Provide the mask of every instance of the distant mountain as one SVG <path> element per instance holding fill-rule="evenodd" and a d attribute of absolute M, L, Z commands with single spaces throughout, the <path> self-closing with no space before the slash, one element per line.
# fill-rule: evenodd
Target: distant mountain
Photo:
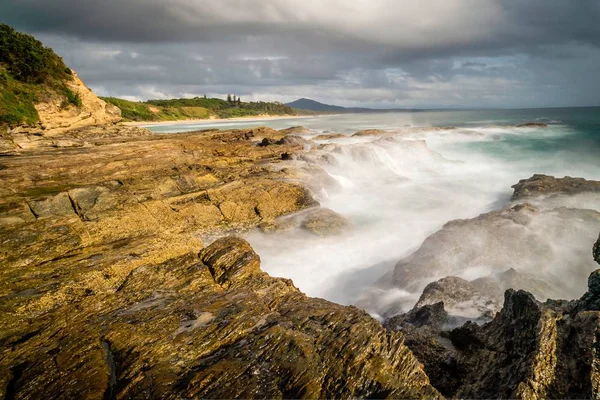
<path fill-rule="evenodd" d="M 311 99 L 302 98 L 285 105 L 297 109 L 314 111 L 319 112 L 345 113 L 366 112 L 372 112 L 377 110 L 366 108 L 349 108 L 340 106 L 324 104 Z"/>
<path fill-rule="evenodd" d="M 302 98 L 284 105 L 300 110 L 306 110 L 324 113 L 357 113 L 380 112 L 388 112 L 411 111 L 415 111 L 417 110 L 405 109 L 377 109 L 371 108 L 349 107 L 345 107 L 321 103 L 311 99 Z"/>

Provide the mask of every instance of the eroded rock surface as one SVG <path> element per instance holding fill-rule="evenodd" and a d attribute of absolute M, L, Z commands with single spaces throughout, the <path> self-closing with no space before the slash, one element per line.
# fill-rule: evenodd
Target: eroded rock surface
<path fill-rule="evenodd" d="M 521 180 L 516 184 L 512 186 L 514 193 L 512 197 L 513 200 L 519 200 L 531 196 L 559 194 L 571 194 L 591 192 L 600 192 L 600 181 L 587 180 L 582 178 L 574 178 L 566 176 L 562 178 L 556 178 L 551 176 L 540 174 L 535 174 L 530 178 Z"/>
<path fill-rule="evenodd" d="M 113 126 L 72 129 L 58 139 L 24 133 L 11 139 L 32 142 L 0 160 L 0 259 L 2 284 L 0 291 L 0 397 L 11 398 L 258 398 L 439 397 L 416 359 L 404 344 L 402 334 L 389 332 L 363 311 L 304 296 L 289 280 L 272 278 L 260 270 L 260 259 L 247 242 L 238 238 L 224 238 L 203 249 L 203 244 L 230 231 L 244 231 L 305 209 L 298 224 L 318 235 L 339 233 L 347 221 L 330 210 L 321 210 L 302 180 L 312 169 L 298 168 L 281 160 L 282 153 L 297 155 L 305 149 L 304 140 L 267 128 L 227 131 L 206 131 L 172 135 L 153 135 L 140 128 Z M 276 141 L 277 145 L 255 146 L 265 138 Z"/>
<path fill-rule="evenodd" d="M 402 331 L 406 338 L 406 343 L 424 365 L 433 385 L 445 396 L 461 398 L 507 398 L 530 399 L 555 398 L 596 398 L 600 393 L 600 384 L 598 367 L 597 340 L 600 330 L 600 270 L 595 270 L 588 279 L 588 290 L 581 299 L 574 301 L 558 301 L 552 300 L 542 303 L 527 291 L 508 289 L 505 294 L 504 306 L 492 321 L 482 326 L 469 322 L 462 326 L 448 331 L 443 331 L 447 318 L 443 303 L 417 307 L 407 314 L 390 319 L 387 324 L 390 329 Z"/>
<path fill-rule="evenodd" d="M 148 263 L 132 270 L 114 292 L 83 296 L 74 303 L 37 316 L 13 314 L 23 322 L 4 331 L 1 340 L 4 351 L 1 361 L 0 394 L 8 398 L 46 397 L 91 398 L 333 398 L 363 397 L 368 398 L 434 398 L 440 395 L 431 386 L 419 363 L 403 343 L 402 334 L 387 331 L 367 314 L 353 307 L 344 307 L 319 299 L 308 298 L 296 289 L 290 280 L 271 278 L 260 270 L 258 257 L 244 240 L 223 237 L 201 251 L 199 256 L 189 253 L 158 263 Z"/>

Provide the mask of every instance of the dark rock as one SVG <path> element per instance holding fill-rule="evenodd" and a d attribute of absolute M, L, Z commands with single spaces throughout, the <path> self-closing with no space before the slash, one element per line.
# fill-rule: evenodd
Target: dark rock
<path fill-rule="evenodd" d="M 595 244 L 593 248 L 593 257 L 595 261 L 599 264 L 600 264 L 600 235 L 599 237 Z"/>
<path fill-rule="evenodd" d="M 484 325 L 469 322 L 448 332 L 440 332 L 425 325 L 418 327 L 407 324 L 407 316 L 391 319 L 401 323 L 387 324 L 390 329 L 399 329 L 405 334 L 407 344 L 423 364 L 433 384 L 443 395 L 454 398 L 507 398 L 530 399 L 553 398 L 592 398 L 599 391 L 597 342 L 600 318 L 600 269 L 591 274 L 588 280 L 589 290 L 580 300 L 570 302 L 549 300 L 543 304 L 526 291 L 506 290 L 503 308 L 492 321 Z M 451 342 L 451 347 L 444 343 L 448 338 Z M 516 276 L 514 271 L 508 271 L 508 275 Z M 414 308 L 408 315 L 419 310 Z"/>
<path fill-rule="evenodd" d="M 515 125 L 516 127 L 533 128 L 544 128 L 549 126 L 545 123 L 537 122 L 527 122 L 521 124 Z"/>
<path fill-rule="evenodd" d="M 417 327 L 421 327 L 425 326 L 433 328 L 435 330 L 440 330 L 449 322 L 449 317 L 444 307 L 444 303 L 442 302 L 425 305 L 419 307 L 415 306 L 411 311 L 402 317 L 402 323 L 406 323 Z M 395 316 L 389 322 L 393 324 Z"/>
<path fill-rule="evenodd" d="M 268 138 L 263 138 L 258 144 L 257 146 L 262 147 L 270 146 L 271 145 L 278 144 L 278 141 Z"/>

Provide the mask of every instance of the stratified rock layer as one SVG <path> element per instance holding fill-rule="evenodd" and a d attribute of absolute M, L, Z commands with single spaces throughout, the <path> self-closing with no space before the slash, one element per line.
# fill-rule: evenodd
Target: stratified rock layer
<path fill-rule="evenodd" d="M 289 280 L 271 278 L 260 270 L 258 257 L 246 242 L 237 238 L 222 238 L 200 252 L 200 256 L 188 254 L 160 263 L 150 263 L 132 270 L 113 293 L 83 296 L 75 302 L 31 319 L 21 315 L 22 326 L 3 333 L 0 384 L 0 394 L 7 398 L 203 398 L 316 398 L 383 397 L 396 398 L 439 397 L 416 359 L 403 343 L 402 334 L 389 332 L 361 310 L 307 297 L 297 290 Z"/>
<path fill-rule="evenodd" d="M 232 230 L 241 231 L 263 224 L 272 224 L 277 217 L 303 210 L 316 217 L 307 223 L 315 233 L 337 231 L 338 225 L 321 224 L 325 217 L 339 225 L 344 221 L 335 213 L 319 210 L 309 190 L 296 181 L 301 172 L 289 166 L 282 168 L 281 153 L 294 154 L 305 148 L 301 140 L 280 141 L 287 133 L 265 128 L 235 131 L 212 131 L 156 136 L 138 128 L 115 127 L 91 127 L 62 134 L 60 145 L 47 137 L 26 135 L 16 140 L 31 140 L 30 146 L 18 146 L 16 151 L 0 160 L 0 280 L 0 398 L 259 398 L 438 397 L 419 363 L 404 344 L 402 334 L 389 332 L 363 311 L 304 296 L 289 280 L 271 278 L 260 270 L 260 259 L 247 242 L 238 238 L 219 239 L 205 249 L 202 243 Z M 256 146 L 264 137 L 281 144 Z"/>

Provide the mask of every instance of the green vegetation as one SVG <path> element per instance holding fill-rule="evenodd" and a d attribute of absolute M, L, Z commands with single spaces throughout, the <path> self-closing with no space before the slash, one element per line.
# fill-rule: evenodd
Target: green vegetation
<path fill-rule="evenodd" d="M 0 126 L 4 124 L 11 125 L 17 125 L 23 123 L 28 124 L 32 124 L 39 120 L 38 113 L 34 106 L 35 98 L 35 91 L 30 88 L 31 84 L 25 84 L 17 81 L 0 66 Z"/>
<path fill-rule="evenodd" d="M 69 105 L 73 105 L 77 107 L 81 107 L 82 103 L 81 97 L 80 97 L 78 93 L 73 92 L 70 88 L 66 87 L 64 89 L 65 97 L 66 97 L 62 104 L 62 108 L 65 108 L 69 106 Z"/>
<path fill-rule="evenodd" d="M 61 57 L 55 54 L 52 49 L 46 47 L 32 36 L 18 32 L 6 24 L 0 24 L 0 125 L 32 124 L 38 121 L 39 117 L 34 105 L 37 102 L 43 101 L 55 96 L 60 96 L 64 98 L 62 105 L 66 107 L 70 105 L 81 106 L 81 98 L 66 85 L 72 78 L 72 72 L 64 63 Z"/>
<path fill-rule="evenodd" d="M 123 119 L 133 121 L 162 121 L 192 119 L 225 118 L 266 115 L 298 115 L 297 110 L 283 104 L 274 102 L 242 102 L 239 97 L 228 95 L 227 100 L 202 97 L 162 100 L 151 100 L 144 102 L 135 102 L 111 97 L 102 99 L 121 109 Z"/>

